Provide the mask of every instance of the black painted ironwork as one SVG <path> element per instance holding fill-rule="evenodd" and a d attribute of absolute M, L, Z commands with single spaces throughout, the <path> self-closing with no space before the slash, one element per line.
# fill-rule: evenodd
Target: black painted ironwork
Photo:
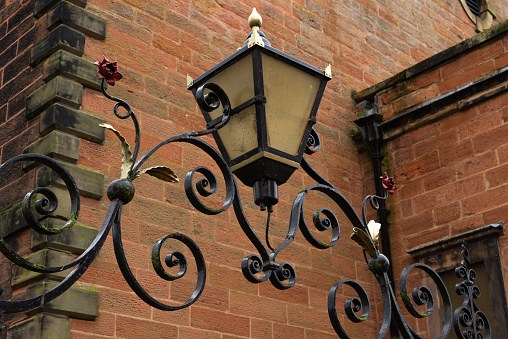
<path fill-rule="evenodd" d="M 456 284 L 455 289 L 457 294 L 465 296 L 463 304 L 454 311 L 453 323 L 455 332 L 457 337 L 465 339 L 473 338 L 482 339 L 491 339 L 491 330 L 489 322 L 486 316 L 477 306 L 474 300 L 480 297 L 480 289 L 473 283 L 477 276 L 475 271 L 469 267 L 470 263 L 468 258 L 469 254 L 465 240 L 462 244 L 462 251 L 463 259 L 460 266 L 455 269 L 456 276 L 464 280 L 460 283 Z"/>
<path fill-rule="evenodd" d="M 178 275 L 171 275 L 166 271 L 160 257 L 162 244 L 169 239 L 177 240 L 188 247 L 194 258 L 197 269 L 197 280 L 195 290 L 185 303 L 175 306 L 165 304 L 155 299 L 138 283 L 127 262 L 123 248 L 121 220 L 123 206 L 131 201 L 135 193 L 133 182 L 140 173 L 142 165 L 162 146 L 175 142 L 191 144 L 201 149 L 215 161 L 224 179 L 226 194 L 222 207 L 217 209 L 206 206 L 200 198 L 217 193 L 217 177 L 208 169 L 199 165 L 185 176 L 184 187 L 188 199 L 195 208 L 204 214 L 213 215 L 223 212 L 232 205 L 237 219 L 243 231 L 258 251 L 242 259 L 241 266 L 245 278 L 252 283 L 261 283 L 269 280 L 273 286 L 281 290 L 288 289 L 295 285 L 297 277 L 295 268 L 288 262 L 280 263 L 276 261 L 278 254 L 292 242 L 299 229 L 310 244 L 319 249 L 327 249 L 337 244 L 340 237 L 340 227 L 338 219 L 330 209 L 320 209 L 313 213 L 313 227 L 319 232 L 331 230 L 330 242 L 324 242 L 315 237 L 304 216 L 306 197 L 312 192 L 319 192 L 330 198 L 345 215 L 353 226 L 352 238 L 364 248 L 364 254 L 367 265 L 379 284 L 383 306 L 383 319 L 377 338 L 386 336 L 393 318 L 403 338 L 421 338 L 406 320 L 398 303 L 392 282 L 388 274 L 390 260 L 378 250 L 377 230 L 367 224 L 366 211 L 368 205 L 377 210 L 389 194 L 367 196 L 363 202 L 361 218 L 340 191 L 314 170 L 306 159 L 302 158 L 301 166 L 306 173 L 317 182 L 298 193 L 292 205 L 287 233 L 283 242 L 274 248 L 262 241 L 251 226 L 244 213 L 236 181 L 225 160 L 218 151 L 198 137 L 213 133 L 227 124 L 231 115 L 236 109 L 231 107 L 226 93 L 217 85 L 208 82 L 195 91 L 196 99 L 201 109 L 211 111 L 222 106 L 223 112 L 221 119 L 205 130 L 183 134 L 168 139 L 158 144 L 137 160 L 141 139 L 139 124 L 128 103 L 107 93 L 102 78 L 101 89 L 105 96 L 115 102 L 114 113 L 120 119 L 131 118 L 135 127 L 136 137 L 132 161 L 126 172 L 126 177 L 115 181 L 108 186 L 108 196 L 111 201 L 106 217 L 97 236 L 85 252 L 71 263 L 58 267 L 47 267 L 33 264 L 22 258 L 0 237 L 0 251 L 17 265 L 32 271 L 44 273 L 56 272 L 75 267 L 73 271 L 53 289 L 37 297 L 26 300 L 0 301 L 0 313 L 20 312 L 35 308 L 61 295 L 81 277 L 96 257 L 111 229 L 115 253 L 120 270 L 131 288 L 145 303 L 162 310 L 173 311 L 188 307 L 198 299 L 204 289 L 206 278 L 206 270 L 204 258 L 197 244 L 183 233 L 172 233 L 161 238 L 153 245 L 152 258 L 153 268 L 160 278 L 168 281 L 183 278 L 187 270 L 187 258 L 180 252 L 176 251 L 166 256 L 165 263 L 168 267 L 178 267 Z M 445 338 L 453 325 L 474 326 L 464 332 L 471 333 L 477 338 L 482 338 L 476 331 L 486 329 L 488 339 L 490 331 L 485 316 L 476 308 L 473 299 L 479 296 L 478 289 L 471 285 L 475 272 L 469 269 L 466 250 L 462 267 L 457 272 L 465 279 L 457 291 L 465 295 L 466 301 L 456 312 L 453 320 L 450 298 L 443 282 L 437 273 L 425 264 L 413 264 L 403 270 L 399 280 L 399 292 L 405 307 L 411 316 L 418 318 L 428 317 L 434 310 L 435 299 L 428 287 L 420 286 L 408 291 L 407 283 L 410 272 L 414 269 L 424 272 L 434 281 L 443 300 L 445 320 L 439 338 Z M 37 214 L 46 215 L 57 209 L 56 196 L 47 188 L 38 188 L 27 194 L 23 202 L 23 216 L 35 231 L 45 234 L 55 234 L 70 229 L 79 215 L 79 195 L 75 182 L 67 171 L 53 159 L 42 155 L 26 154 L 10 159 L 0 167 L 0 173 L 14 162 L 25 161 L 34 161 L 51 168 L 62 178 L 71 196 L 72 212 L 62 229 L 47 228 L 41 225 L 32 209 L 32 204 Z M 339 319 L 336 303 L 337 290 L 343 285 L 351 286 L 359 296 L 346 300 L 344 307 L 347 319 L 355 323 L 366 321 L 370 317 L 371 307 L 368 295 L 360 283 L 351 279 L 345 279 L 333 285 L 328 294 L 328 313 L 332 325 L 340 338 L 349 338 Z M 320 138 L 312 128 L 306 146 L 306 154 L 313 154 L 320 149 Z M 193 183 L 196 172 L 205 177 Z M 41 194 L 45 197 L 33 202 L 35 194 Z M 415 305 L 426 307 L 425 313 L 418 311 Z M 120 106 L 125 110 L 125 115 L 118 112 Z M 204 88 L 210 92 L 204 95 Z"/>

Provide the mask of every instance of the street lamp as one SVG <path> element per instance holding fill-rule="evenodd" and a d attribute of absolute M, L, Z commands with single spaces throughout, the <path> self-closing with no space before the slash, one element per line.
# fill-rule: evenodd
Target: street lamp
<path fill-rule="evenodd" d="M 296 271 L 290 263 L 277 263 L 277 255 L 292 242 L 299 228 L 310 244 L 319 249 L 327 249 L 338 243 L 340 232 L 338 219 L 330 209 L 322 208 L 314 212 L 312 219 L 316 231 L 331 231 L 332 239 L 326 243 L 316 239 L 306 222 L 304 203 L 309 192 L 317 191 L 331 198 L 343 212 L 353 226 L 351 238 L 363 247 L 366 264 L 378 281 L 383 303 L 383 320 L 377 338 L 387 335 L 392 316 L 404 338 L 414 338 L 416 334 L 400 311 L 391 280 L 388 275 L 389 261 L 379 250 L 378 237 L 380 224 L 366 219 L 367 201 L 375 210 L 380 208 L 379 202 L 395 189 L 394 181 L 386 175 L 382 179 L 384 196 L 367 196 L 363 202 L 361 218 L 338 190 L 312 168 L 303 156 L 304 151 L 314 154 L 319 148 L 319 138 L 312 127 L 327 82 L 331 76 L 330 66 L 322 71 L 271 47 L 263 33 L 259 31 L 262 21 L 255 9 L 249 19 L 251 31 L 244 46 L 231 56 L 195 80 L 188 78 L 188 84 L 207 122 L 207 130 L 186 133 L 164 140 L 138 159 L 141 134 L 138 121 L 128 102 L 112 96 L 106 91 L 105 81 L 112 85 L 122 77 L 115 62 L 105 59 L 96 63 L 99 68 L 97 75 L 101 80 L 101 90 L 108 99 L 115 101 L 114 112 L 119 119 L 132 119 L 136 134 L 133 153 L 124 137 L 110 125 L 102 124 L 118 136 L 122 144 L 123 163 L 120 178 L 108 186 L 107 195 L 111 203 L 98 235 L 82 255 L 66 265 L 51 267 L 35 264 L 17 254 L 0 235 L 0 252 L 18 266 L 38 273 L 55 273 L 75 268 L 62 282 L 41 295 L 24 300 L 0 300 L 0 314 L 24 311 L 40 307 L 61 295 L 83 275 L 94 260 L 111 231 L 115 254 L 121 273 L 134 292 L 150 306 L 167 311 L 174 311 L 191 306 L 202 294 L 206 279 L 206 263 L 198 245 L 185 234 L 172 233 L 160 238 L 153 247 L 151 260 L 154 271 L 162 280 L 173 281 L 185 277 L 187 270 L 187 259 L 183 253 L 175 251 L 167 255 L 164 261 L 167 267 L 178 267 L 178 273 L 173 275 L 166 271 L 161 259 L 162 245 L 169 239 L 179 241 L 189 249 L 196 262 L 197 280 L 193 294 L 181 305 L 166 304 L 154 298 L 141 286 L 127 261 L 122 240 L 121 209 L 135 197 L 133 181 L 141 175 L 149 174 L 166 181 L 178 181 L 175 174 L 163 165 L 142 169 L 143 164 L 160 148 L 172 142 L 188 143 L 198 147 L 214 160 L 224 177 L 226 196 L 222 208 L 209 208 L 199 199 L 216 193 L 218 180 L 209 169 L 199 166 L 188 172 L 184 182 L 185 192 L 192 205 L 201 212 L 212 215 L 224 212 L 232 205 L 239 224 L 258 252 L 243 258 L 241 265 L 245 278 L 254 284 L 269 281 L 278 289 L 288 289 L 296 284 Z M 29 227 L 42 234 L 60 234 L 73 226 L 79 214 L 80 200 L 76 183 L 67 170 L 55 160 L 44 155 L 24 154 L 10 159 L 0 166 L 0 173 L 15 162 L 32 161 L 46 166 L 61 177 L 70 194 L 72 212 L 62 228 L 48 228 L 40 223 L 40 217 L 51 214 L 57 207 L 57 196 L 48 188 L 38 188 L 26 195 L 22 203 L 22 213 Z M 440 338 L 444 338 L 452 326 L 452 312 L 449 295 L 443 282 L 436 272 L 425 264 L 413 264 L 404 269 L 399 280 L 399 289 L 404 305 L 411 315 L 418 318 L 430 316 L 434 303 L 431 291 L 423 285 L 408 292 L 407 283 L 409 272 L 414 268 L 426 272 L 435 283 L 443 299 L 445 320 Z M 307 174 L 317 182 L 298 193 L 292 205 L 287 233 L 283 242 L 273 249 L 268 242 L 268 226 L 273 205 L 278 201 L 277 190 L 300 165 Z M 337 313 L 336 296 L 342 285 L 351 286 L 359 296 L 345 300 L 344 310 L 348 319 L 356 323 L 369 319 L 371 307 L 366 291 L 356 280 L 344 279 L 331 287 L 328 297 L 328 312 L 332 326 L 341 338 L 349 338 L 342 326 Z M 261 241 L 244 214 L 233 172 L 246 185 L 253 187 L 255 204 L 268 211 L 266 242 Z M 459 270 L 464 281 L 460 292 L 468 300 L 479 291 L 472 283 L 474 272 L 467 267 L 468 259 L 464 256 L 465 265 Z M 479 313 L 473 301 L 468 308 L 464 306 L 455 311 L 453 320 L 456 333 L 460 333 L 460 326 L 471 326 L 466 314 Z M 491 335 L 485 315 L 481 315 L 481 326 L 474 326 L 470 333 L 486 328 L 487 338 Z M 213 134 L 220 151 L 197 137 Z M 428 306 L 425 313 L 418 312 L 411 300 L 410 294 L 415 304 Z M 194 182 L 193 176 L 198 172 L 205 178 Z M 126 110 L 125 114 L 118 113 L 120 106 Z"/>
<path fill-rule="evenodd" d="M 211 83 L 217 85 L 226 93 L 232 108 L 227 112 L 231 117 L 230 121 L 222 128 L 212 133 L 222 155 L 233 173 L 246 185 L 254 188 L 254 201 L 263 210 L 277 203 L 277 187 L 287 181 L 300 164 L 310 132 L 316 121 L 316 114 L 327 82 L 331 77 L 330 67 L 323 71 L 272 47 L 260 29 L 263 21 L 255 8 L 249 18 L 249 24 L 252 30 L 243 46 L 235 53 L 194 80 L 188 77 L 188 87 L 197 99 L 204 95 L 204 100 L 212 105 L 199 105 L 209 128 L 216 126 L 222 121 L 224 110 L 215 94 L 205 85 Z"/>

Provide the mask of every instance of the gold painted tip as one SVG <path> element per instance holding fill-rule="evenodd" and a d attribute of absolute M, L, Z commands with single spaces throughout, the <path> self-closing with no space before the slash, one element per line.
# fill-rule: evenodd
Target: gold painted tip
<path fill-rule="evenodd" d="M 329 64 L 326 68 L 324 72 L 326 77 L 332 78 L 332 76 L 331 65 Z"/>
<path fill-rule="evenodd" d="M 193 78 L 191 76 L 187 75 L 187 88 L 190 88 L 193 84 Z"/>
<path fill-rule="evenodd" d="M 253 10 L 251 14 L 248 19 L 249 26 L 252 27 L 250 28 L 256 27 L 260 28 L 262 24 L 262 18 L 256 10 L 256 8 L 253 8 Z"/>

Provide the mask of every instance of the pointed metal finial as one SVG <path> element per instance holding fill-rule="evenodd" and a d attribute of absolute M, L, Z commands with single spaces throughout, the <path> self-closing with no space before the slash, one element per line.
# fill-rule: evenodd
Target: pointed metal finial
<path fill-rule="evenodd" d="M 257 13 L 256 8 L 253 8 L 253 10 L 251 14 L 248 19 L 248 23 L 251 28 L 257 27 L 260 28 L 262 24 L 262 18 L 258 12 Z"/>
<path fill-rule="evenodd" d="M 248 36 L 248 48 L 250 48 L 257 44 L 262 47 L 266 46 L 259 32 L 259 30 L 262 24 L 262 19 L 258 12 L 257 13 L 256 8 L 253 8 L 253 10 L 248 20 L 249 25 L 252 29 L 252 31 L 250 35 L 250 39 Z"/>

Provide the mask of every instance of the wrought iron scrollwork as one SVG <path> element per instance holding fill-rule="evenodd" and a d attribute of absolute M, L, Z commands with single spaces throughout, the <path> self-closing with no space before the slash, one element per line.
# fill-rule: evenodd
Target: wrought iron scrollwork
<path fill-rule="evenodd" d="M 459 338 L 470 339 L 468 338 L 491 339 L 491 331 L 490 324 L 485 314 L 479 309 L 474 300 L 480 297 L 480 289 L 473 283 L 477 276 L 475 271 L 470 268 L 469 253 L 466 243 L 462 242 L 462 249 L 463 260 L 461 262 L 461 266 L 456 268 L 455 271 L 457 277 L 464 280 L 455 286 L 456 294 L 465 296 L 463 304 L 454 311 L 454 316 L 453 323 L 455 332 Z"/>
<path fill-rule="evenodd" d="M 377 279 L 381 293 L 383 308 L 383 320 L 377 338 L 382 338 L 388 333 L 392 316 L 404 338 L 420 338 L 405 319 L 397 302 L 393 286 L 387 273 L 390 263 L 378 248 L 379 225 L 373 221 L 367 223 L 366 210 L 369 202 L 371 207 L 378 210 L 380 200 L 385 200 L 395 188 L 392 178 L 383 177 L 383 185 L 387 192 L 384 196 L 367 196 L 363 202 L 361 218 L 340 191 L 313 169 L 304 156 L 301 163 L 303 170 L 317 182 L 298 193 L 293 202 L 287 231 L 284 240 L 275 249 L 269 244 L 268 233 L 264 244 L 251 226 L 243 210 L 238 187 L 232 173 L 224 159 L 216 149 L 197 137 L 215 132 L 226 125 L 237 108 L 232 108 L 226 93 L 217 84 L 207 83 L 196 91 L 196 100 L 201 109 L 210 112 L 222 106 L 222 116 L 209 122 L 205 130 L 186 133 L 164 140 L 151 149 L 137 160 L 141 138 L 138 120 L 127 101 L 109 95 L 101 79 L 101 90 L 108 99 L 116 102 L 113 109 L 115 116 L 121 119 L 132 118 L 135 130 L 135 146 L 132 154 L 126 140 L 110 125 L 103 126 L 114 131 L 121 140 L 123 149 L 122 177 L 108 186 L 107 195 L 111 202 L 105 219 L 97 236 L 83 254 L 70 263 L 59 267 L 47 267 L 31 263 L 18 255 L 0 235 L 0 251 L 16 265 L 32 271 L 44 273 L 58 272 L 74 267 L 73 271 L 53 289 L 37 297 L 19 301 L 0 301 L 0 313 L 18 312 L 34 308 L 59 296 L 74 284 L 88 268 L 103 245 L 108 233 L 112 229 L 114 250 L 120 270 L 130 287 L 143 301 L 156 308 L 168 311 L 175 311 L 189 306 L 197 300 L 203 291 L 206 280 L 206 267 L 204 258 L 197 244 L 189 237 L 180 233 L 171 233 L 157 240 L 152 249 L 151 261 L 155 272 L 162 280 L 171 281 L 183 278 L 187 274 L 188 260 L 182 252 L 174 251 L 161 258 L 163 244 L 170 240 L 178 241 L 187 247 L 194 257 L 197 273 L 197 281 L 194 291 L 185 302 L 177 306 L 165 304 L 154 298 L 142 287 L 129 267 L 123 247 L 121 220 L 123 206 L 131 201 L 135 194 L 133 181 L 143 173 L 148 173 L 167 180 L 176 178 L 171 170 L 159 167 L 140 170 L 141 166 L 160 148 L 171 143 L 186 143 L 197 147 L 210 157 L 219 168 L 225 183 L 225 198 L 220 208 L 213 208 L 206 205 L 203 198 L 217 194 L 218 180 L 214 173 L 206 167 L 199 166 L 189 171 L 184 179 L 184 190 L 192 206 L 204 214 L 213 215 L 224 212 L 232 205 L 239 224 L 259 253 L 246 256 L 241 262 L 242 272 L 247 280 L 253 283 L 261 283 L 269 280 L 276 288 L 283 290 L 295 286 L 297 275 L 295 269 L 289 262 L 280 263 L 276 261 L 278 254 L 293 241 L 299 228 L 309 244 L 319 249 L 327 249 L 337 244 L 341 234 L 339 220 L 331 209 L 323 208 L 316 210 L 312 215 L 313 231 L 305 219 L 305 198 L 312 192 L 319 192 L 325 195 L 342 211 L 353 226 L 353 234 L 351 238 L 363 247 L 365 260 L 369 269 Z M 439 339 L 447 336 L 453 322 L 457 334 L 463 338 L 483 338 L 482 329 L 486 333 L 485 337 L 490 339 L 490 326 L 485 316 L 477 307 L 473 300 L 479 296 L 479 289 L 472 284 L 476 274 L 469 266 L 467 250 L 464 245 L 462 266 L 455 273 L 465 280 L 456 287 L 457 292 L 465 298 L 464 304 L 456 310 L 453 321 L 450 298 L 443 282 L 437 273 L 427 265 L 414 264 L 404 268 L 399 281 L 399 292 L 405 307 L 411 316 L 418 318 L 427 317 L 434 312 L 435 298 L 427 286 L 419 286 L 408 292 L 407 281 L 412 268 L 423 271 L 434 281 L 443 300 L 445 319 Z M 32 161 L 47 166 L 60 176 L 67 188 L 71 201 L 71 213 L 64 226 L 58 229 L 45 227 L 39 221 L 35 213 L 45 216 L 55 211 L 58 205 L 56 195 L 48 188 L 38 188 L 27 194 L 22 202 L 22 213 L 29 226 L 39 233 L 56 234 L 66 231 L 74 225 L 79 214 L 80 202 L 77 186 L 65 168 L 53 159 L 42 155 L 26 154 L 12 158 L 0 166 L 0 173 L 15 162 Z M 337 290 L 343 285 L 350 286 L 358 296 L 347 299 L 343 307 L 348 320 L 354 323 L 366 322 L 371 312 L 371 305 L 365 289 L 356 280 L 346 279 L 333 284 L 328 295 L 328 313 L 333 327 L 340 338 L 349 338 L 339 319 L 336 303 Z M 311 155 L 320 150 L 320 137 L 312 128 L 305 153 Z M 331 239 L 326 243 L 314 235 L 314 231 L 331 233 Z M 166 268 L 177 268 L 177 275 L 170 274 Z M 425 312 L 418 311 L 415 305 L 427 307 Z M 267 220 L 267 234 L 270 220 L 270 209 Z M 118 108 L 123 108 L 127 113 L 121 114 Z M 462 332 L 461 327 L 468 328 Z"/>

